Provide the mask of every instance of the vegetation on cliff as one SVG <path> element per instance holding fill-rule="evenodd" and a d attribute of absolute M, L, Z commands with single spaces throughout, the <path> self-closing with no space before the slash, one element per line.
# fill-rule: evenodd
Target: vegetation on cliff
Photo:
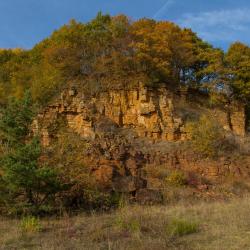
<path fill-rule="evenodd" d="M 0 119 L 0 213 L 11 214 L 36 214 L 56 212 L 60 209 L 91 208 L 98 208 L 107 209 L 117 205 L 119 201 L 119 196 L 101 192 L 90 174 L 90 168 L 84 165 L 84 157 L 81 150 L 83 150 L 87 143 L 72 133 L 67 133 L 67 130 L 61 131 L 60 139 L 54 143 L 50 149 L 44 149 L 40 143 L 39 136 L 32 134 L 31 125 L 35 113 L 32 104 L 32 99 L 29 92 L 26 92 L 23 98 L 19 100 L 12 98 L 3 110 Z M 66 128 L 60 124 L 54 124 L 57 130 L 61 125 L 63 130 Z"/>
<path fill-rule="evenodd" d="M 32 50 L 24 50 L 20 49 L 0 51 L 0 102 L 4 104 L 9 96 L 22 97 L 26 89 L 30 89 L 34 100 L 40 104 L 46 104 L 51 97 L 58 93 L 59 89 L 70 81 L 79 82 L 88 90 L 93 93 L 109 88 L 128 87 L 139 81 L 153 86 L 159 83 L 165 83 L 170 87 L 175 88 L 182 84 L 200 88 L 219 90 L 226 93 L 227 98 L 239 98 L 245 101 L 249 101 L 250 85 L 250 47 L 239 42 L 232 44 L 226 53 L 201 40 L 196 34 L 189 29 L 183 29 L 173 23 L 165 21 L 157 21 L 144 18 L 137 21 L 132 21 L 123 15 L 113 17 L 99 13 L 96 18 L 88 23 L 80 23 L 74 20 L 53 33 L 50 37 L 39 43 Z"/>

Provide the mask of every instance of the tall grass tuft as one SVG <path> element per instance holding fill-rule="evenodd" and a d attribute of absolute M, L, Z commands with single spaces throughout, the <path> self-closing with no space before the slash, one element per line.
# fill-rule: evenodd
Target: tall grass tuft
<path fill-rule="evenodd" d="M 178 237 L 191 234 L 198 232 L 198 230 L 199 228 L 197 223 L 182 219 L 173 219 L 167 226 L 167 233 L 172 237 Z"/>
<path fill-rule="evenodd" d="M 20 223 L 20 227 L 22 232 L 25 233 L 33 233 L 40 232 L 42 228 L 40 221 L 38 218 L 30 216 L 22 218 L 21 222 Z"/>

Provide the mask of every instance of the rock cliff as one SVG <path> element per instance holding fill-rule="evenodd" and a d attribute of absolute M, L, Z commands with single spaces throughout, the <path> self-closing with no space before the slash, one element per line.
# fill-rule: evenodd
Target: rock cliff
<path fill-rule="evenodd" d="M 70 89 L 63 91 L 60 98 L 41 112 L 33 125 L 34 130 L 41 131 L 44 145 L 49 145 L 50 136 L 48 127 L 55 122 L 59 116 L 65 116 L 69 127 L 71 128 L 82 137 L 95 139 L 98 134 L 97 121 L 107 118 L 115 124 L 112 125 L 127 128 L 133 128 L 139 137 L 144 137 L 166 141 L 179 141 L 187 139 L 187 134 L 185 128 L 185 116 L 177 113 L 180 102 L 184 106 L 188 104 L 188 93 L 181 91 L 175 93 L 162 86 L 156 89 L 145 87 L 139 84 L 138 88 L 130 90 L 114 90 L 107 92 L 100 93 L 99 98 L 90 98 L 79 91 L 74 86 Z M 226 130 L 230 130 L 237 135 L 244 136 L 245 134 L 246 121 L 244 105 L 234 104 L 226 109 L 214 108 L 208 112 L 213 115 Z"/>
<path fill-rule="evenodd" d="M 188 149 L 182 149 L 181 145 L 189 138 L 185 126 L 188 116 L 196 116 L 201 113 L 211 115 L 220 123 L 223 128 L 241 137 L 245 135 L 245 115 L 244 106 L 235 103 L 229 107 L 208 109 L 198 105 L 192 107 L 194 95 L 185 90 L 173 91 L 164 86 L 153 88 L 146 87 L 140 84 L 137 88 L 126 90 L 112 90 L 100 93 L 97 97 L 86 96 L 78 87 L 74 86 L 63 91 L 60 97 L 42 111 L 33 122 L 33 132 L 41 134 L 42 144 L 47 148 L 58 134 L 52 128 L 62 116 L 67 127 L 90 142 L 90 146 L 86 152 L 86 162 L 91 166 L 93 174 L 100 185 L 109 190 L 132 193 L 140 190 L 144 193 L 157 189 L 157 181 L 146 176 L 144 171 L 149 165 L 153 169 L 159 166 L 163 166 L 167 169 L 181 169 L 189 173 L 194 173 L 209 179 L 214 179 L 224 176 L 232 175 L 239 176 L 244 175 L 248 177 L 249 173 L 248 169 L 243 170 L 239 163 L 227 157 L 216 161 L 203 159 Z"/>

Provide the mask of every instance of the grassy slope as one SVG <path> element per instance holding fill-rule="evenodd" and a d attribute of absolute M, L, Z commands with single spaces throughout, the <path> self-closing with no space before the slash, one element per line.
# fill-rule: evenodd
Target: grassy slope
<path fill-rule="evenodd" d="M 41 221 L 42 227 L 42 231 L 35 233 L 23 233 L 20 227 L 20 221 L 16 220 L 0 219 L 0 249 L 109 249 L 147 249 L 151 250 L 166 249 L 204 249 L 223 250 L 250 249 L 250 197 L 234 200 L 227 203 L 218 202 L 214 203 L 202 203 L 190 206 L 179 205 L 170 207 L 166 206 L 155 206 L 151 207 L 133 206 L 124 207 L 115 212 L 108 214 L 103 214 L 81 215 L 73 217 L 64 217 L 60 219 L 45 219 Z M 171 230 L 171 223 L 177 219 L 183 219 L 189 222 L 194 222 L 199 224 L 198 231 L 184 236 L 170 235 Z"/>

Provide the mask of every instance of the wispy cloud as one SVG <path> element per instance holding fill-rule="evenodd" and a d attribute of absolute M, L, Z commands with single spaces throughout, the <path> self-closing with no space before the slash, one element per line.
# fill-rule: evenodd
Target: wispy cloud
<path fill-rule="evenodd" d="M 190 27 L 196 32 L 203 38 L 207 40 L 212 42 L 219 41 L 233 41 L 240 36 L 247 37 L 250 32 L 250 9 L 244 9 L 222 10 L 217 10 L 209 12 L 203 12 L 196 14 L 185 14 L 177 21 L 181 26 L 186 27 Z"/>
<path fill-rule="evenodd" d="M 167 10 L 175 3 L 175 0 L 167 0 L 165 4 L 156 12 L 153 16 L 154 19 L 158 19 L 163 18 L 166 14 Z"/>

